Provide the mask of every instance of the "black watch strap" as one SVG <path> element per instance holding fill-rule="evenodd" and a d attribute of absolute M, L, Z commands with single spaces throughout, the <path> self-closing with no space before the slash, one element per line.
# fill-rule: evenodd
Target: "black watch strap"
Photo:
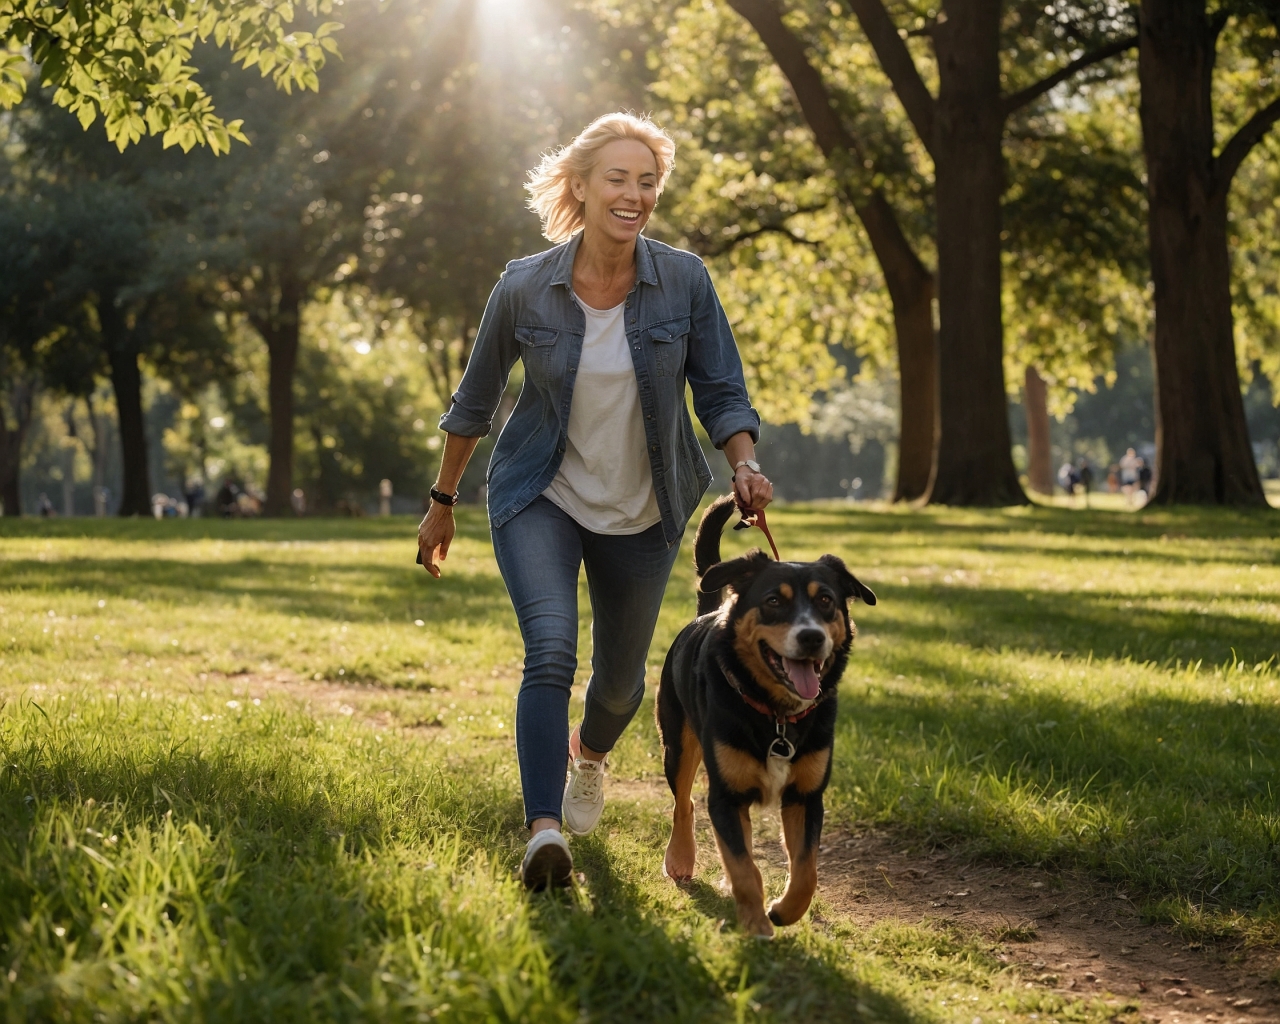
<path fill-rule="evenodd" d="M 459 500 L 459 496 L 457 493 L 450 495 L 443 492 L 432 486 L 429 492 L 430 498 L 434 501 L 447 506 L 453 506 L 457 504 Z"/>

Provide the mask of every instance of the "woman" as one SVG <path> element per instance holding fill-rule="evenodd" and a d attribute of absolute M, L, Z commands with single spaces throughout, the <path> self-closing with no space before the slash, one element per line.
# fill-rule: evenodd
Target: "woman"
<path fill-rule="evenodd" d="M 591 831 L 603 810 L 606 758 L 643 699 L 646 658 L 665 588 L 685 526 L 712 480 L 688 416 L 684 385 L 691 385 L 695 410 L 713 443 L 725 452 L 741 503 L 760 510 L 772 500 L 772 486 L 753 459 L 760 421 L 748 401 L 737 347 L 709 277 L 698 257 L 650 240 L 641 235 L 673 166 L 674 142 L 649 119 L 616 112 L 597 119 L 568 146 L 545 156 L 527 186 L 546 235 L 558 247 L 509 264 L 489 299 L 463 380 L 439 426 L 448 434 L 431 504 L 418 533 L 423 565 L 436 578 L 449 550 L 458 483 L 479 438 L 487 434 L 516 358 L 523 361 L 526 382 L 496 445 L 488 472 L 488 509 L 496 558 L 516 612 L 525 646 L 524 672 L 516 711 L 516 743 L 530 840 L 521 867 L 528 888 L 568 884 L 573 862 L 560 825 L 579 835 Z M 577 659 L 577 578 L 584 561 L 592 606 L 592 668 L 582 723 L 570 733 L 567 711 Z"/>

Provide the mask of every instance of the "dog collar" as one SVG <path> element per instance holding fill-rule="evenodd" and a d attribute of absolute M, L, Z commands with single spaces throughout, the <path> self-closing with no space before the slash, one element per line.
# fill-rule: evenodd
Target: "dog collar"
<path fill-rule="evenodd" d="M 803 711 L 790 715 L 784 715 L 760 701 L 748 695 L 744 690 L 733 672 L 718 654 L 714 657 L 718 666 L 730 685 L 746 704 L 757 712 L 775 720 L 780 727 L 783 722 L 794 724 L 812 713 L 831 691 L 824 691 Z"/>

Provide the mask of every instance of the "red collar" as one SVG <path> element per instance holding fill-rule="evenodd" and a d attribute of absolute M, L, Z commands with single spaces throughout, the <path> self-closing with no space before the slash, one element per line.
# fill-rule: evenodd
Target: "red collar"
<path fill-rule="evenodd" d="M 796 714 L 784 715 L 769 706 L 745 693 L 737 678 L 721 658 L 717 654 L 716 661 L 718 666 L 730 685 L 738 694 L 747 705 L 757 712 L 780 722 L 795 723 L 812 713 L 831 691 L 822 691 L 808 708 Z"/>

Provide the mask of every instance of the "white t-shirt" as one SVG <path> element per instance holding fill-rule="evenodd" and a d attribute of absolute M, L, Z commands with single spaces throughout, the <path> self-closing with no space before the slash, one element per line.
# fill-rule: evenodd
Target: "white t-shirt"
<path fill-rule="evenodd" d="M 623 304 L 601 312 L 577 300 L 586 315 L 585 335 L 570 409 L 566 450 L 556 476 L 543 494 L 581 525 L 596 534 L 628 535 L 642 532 L 660 521 L 645 437 L 638 386 L 625 332 Z"/>

